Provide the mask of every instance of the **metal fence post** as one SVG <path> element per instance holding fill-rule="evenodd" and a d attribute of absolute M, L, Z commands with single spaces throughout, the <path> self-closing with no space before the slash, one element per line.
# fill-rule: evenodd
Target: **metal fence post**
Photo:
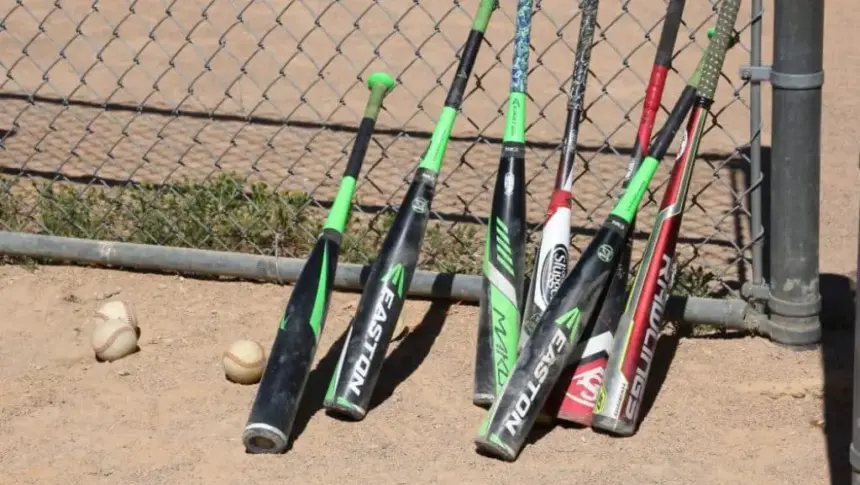
<path fill-rule="evenodd" d="M 750 47 L 750 64 L 740 69 L 741 78 L 750 81 L 750 109 L 749 184 L 750 224 L 752 257 L 751 261 L 752 279 L 742 289 L 742 293 L 749 301 L 752 308 L 763 313 L 768 292 L 766 287 L 765 256 L 766 233 L 764 228 L 762 195 L 764 191 L 763 186 L 762 157 L 762 83 L 770 78 L 762 74 L 762 19 L 763 11 L 762 0 L 751 0 Z"/>
<path fill-rule="evenodd" d="M 823 0 L 796 0 L 788 2 L 775 2 L 773 62 L 769 80 L 773 87 L 772 133 L 770 247 L 771 277 L 768 304 L 773 325 L 771 337 L 777 342 L 793 346 L 804 346 L 818 343 L 821 336 L 819 278 L 819 227 L 820 147 L 823 71 Z"/>

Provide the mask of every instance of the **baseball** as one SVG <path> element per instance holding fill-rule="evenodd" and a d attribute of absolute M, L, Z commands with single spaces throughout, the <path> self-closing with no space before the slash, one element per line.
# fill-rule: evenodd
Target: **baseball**
<path fill-rule="evenodd" d="M 249 340 L 240 340 L 233 343 L 223 356 L 222 363 L 226 377 L 232 382 L 240 384 L 253 384 L 259 381 L 262 375 L 265 365 L 266 358 L 264 349 L 259 343 Z"/>
<path fill-rule="evenodd" d="M 137 350 L 137 334 L 134 328 L 124 321 L 118 318 L 112 318 L 103 320 L 97 320 L 92 332 L 91 339 L 91 344 L 96 356 L 103 361 L 113 361 L 129 355 Z"/>
<path fill-rule="evenodd" d="M 102 320 L 117 319 L 121 320 L 135 329 L 138 329 L 138 323 L 135 313 L 127 303 L 116 300 L 107 302 L 102 305 L 96 310 L 95 314 L 97 318 Z"/>

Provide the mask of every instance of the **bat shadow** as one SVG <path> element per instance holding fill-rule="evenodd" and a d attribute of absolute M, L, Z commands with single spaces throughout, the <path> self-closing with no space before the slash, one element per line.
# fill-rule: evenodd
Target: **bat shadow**
<path fill-rule="evenodd" d="M 323 404 L 330 380 L 334 372 L 342 349 L 349 331 L 345 330 L 311 372 L 308 379 L 301 401 L 288 441 L 287 452 L 291 449 L 294 443 L 305 429 L 315 414 L 323 408 Z"/>
<path fill-rule="evenodd" d="M 373 410 L 391 397 L 399 385 L 411 376 L 427 357 L 433 344 L 440 333 L 453 302 L 445 300 L 434 300 L 420 323 L 402 339 L 398 346 L 389 354 L 384 363 L 368 410 Z"/>
<path fill-rule="evenodd" d="M 639 419 L 640 423 L 646 419 L 654 405 L 659 394 L 666 380 L 670 368 L 676 354 L 679 343 L 683 335 L 683 331 L 676 331 L 666 335 L 665 333 L 658 341 L 655 350 L 650 374 L 642 401 L 642 405 Z"/>

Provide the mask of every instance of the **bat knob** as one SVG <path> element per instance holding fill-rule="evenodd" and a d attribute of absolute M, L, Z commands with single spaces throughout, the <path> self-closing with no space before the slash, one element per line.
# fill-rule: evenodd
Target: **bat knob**
<path fill-rule="evenodd" d="M 378 86 L 384 86 L 387 92 L 394 88 L 395 82 L 391 76 L 384 72 L 374 72 L 368 77 L 367 86 L 372 90 Z"/>
<path fill-rule="evenodd" d="M 288 442 L 287 435 L 279 429 L 264 423 L 251 423 L 246 426 L 243 435 L 243 442 L 248 453 L 255 454 L 276 454 L 285 452 L 287 448 Z"/>

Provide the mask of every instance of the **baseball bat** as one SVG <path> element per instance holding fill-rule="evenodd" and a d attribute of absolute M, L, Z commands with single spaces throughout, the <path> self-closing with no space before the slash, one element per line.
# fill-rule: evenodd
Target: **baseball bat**
<path fill-rule="evenodd" d="M 715 33 L 709 47 L 709 57 L 697 89 L 698 93 L 667 188 L 640 266 L 637 272 L 626 309 L 619 322 L 617 334 L 607 363 L 604 383 L 600 388 L 592 422 L 593 428 L 622 436 L 635 434 L 656 345 L 662 328 L 664 308 L 674 282 L 675 251 L 687 194 L 700 141 L 703 134 L 708 110 L 712 103 L 726 53 L 731 44 L 740 0 L 723 0 L 718 16 Z"/>
<path fill-rule="evenodd" d="M 635 218 L 630 224 L 625 240 L 625 247 L 620 256 L 620 260 L 594 322 L 586 328 L 584 335 L 573 352 L 573 363 L 568 371 L 572 377 L 566 382 L 562 381 L 557 392 L 562 390 L 559 404 L 554 398 L 548 405 L 559 407 L 550 410 L 558 419 L 586 426 L 590 425 L 598 392 L 603 380 L 604 371 L 619 319 L 624 311 L 626 301 L 632 242 L 635 223 Z M 668 5 L 651 71 L 637 133 L 626 173 L 621 186 L 622 191 L 626 189 L 632 176 L 648 150 L 655 122 L 660 106 L 667 75 L 671 67 L 675 44 L 686 0 L 671 0 Z"/>
<path fill-rule="evenodd" d="M 281 453 L 287 450 L 290 431 L 295 419 L 327 314 L 342 236 L 349 216 L 357 179 L 373 133 L 376 120 L 385 97 L 395 85 L 393 79 L 385 73 L 377 72 L 368 77 L 370 94 L 339 189 L 322 230 L 297 280 L 280 321 L 276 336 L 243 433 L 243 442 L 248 453 Z"/>
<path fill-rule="evenodd" d="M 571 216 L 571 201 L 579 128 L 582 115 L 594 34 L 597 20 L 598 0 L 583 0 L 580 5 L 581 17 L 565 125 L 563 143 L 552 194 L 542 231 L 540 243 L 535 255 L 528 293 L 523 307 L 522 328 L 519 345 L 520 351 L 525 346 L 543 314 L 568 272 Z"/>
<path fill-rule="evenodd" d="M 516 359 L 520 328 L 520 305 L 522 301 L 525 272 L 526 205 L 525 194 L 525 124 L 526 114 L 528 63 L 533 0 L 518 0 L 517 7 L 508 106 L 498 171 L 493 194 L 491 213 L 485 237 L 482 280 L 473 390 L 473 402 L 480 406 L 489 406 L 506 379 Z"/>
<path fill-rule="evenodd" d="M 360 420 L 366 415 L 393 331 L 403 307 L 405 294 L 412 280 L 423 240 L 439 171 L 443 162 L 448 141 L 488 24 L 495 7 L 495 0 L 481 0 L 478 12 L 474 20 L 440 116 L 429 143 L 408 190 L 369 274 L 344 346 L 324 401 L 324 406 L 330 414 Z"/>
<path fill-rule="evenodd" d="M 540 412 L 570 359 L 576 344 L 605 294 L 626 243 L 626 236 L 648 186 L 668 148 L 691 109 L 696 98 L 696 85 L 706 82 L 705 77 L 716 78 L 719 72 L 718 65 L 715 72 L 708 48 L 697 69 L 684 89 L 655 140 L 648 155 L 635 172 L 626 190 L 566 278 L 549 304 L 527 345 L 522 350 L 508 380 L 490 408 L 475 440 L 479 452 L 512 462 L 518 456 Z"/>

